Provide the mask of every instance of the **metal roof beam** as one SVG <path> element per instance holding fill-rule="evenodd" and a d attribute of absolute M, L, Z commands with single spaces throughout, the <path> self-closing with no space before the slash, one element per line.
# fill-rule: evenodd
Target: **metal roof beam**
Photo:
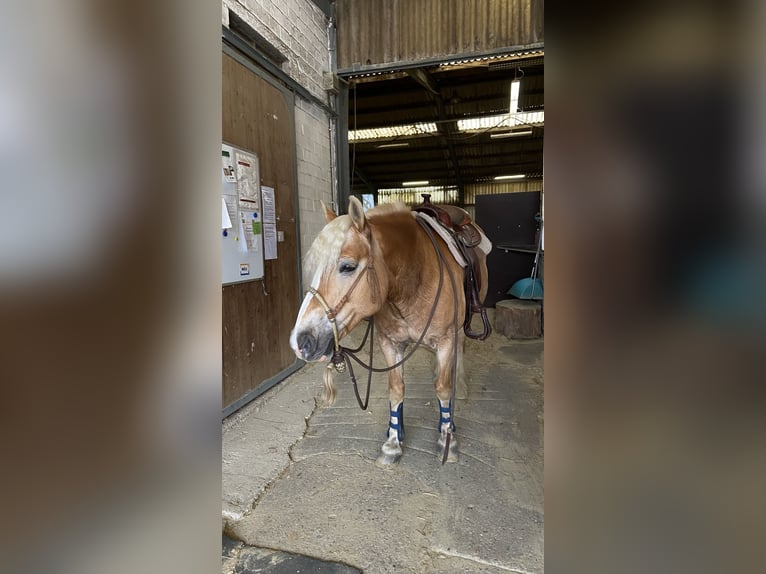
<path fill-rule="evenodd" d="M 464 188 L 464 184 L 456 151 L 452 141 L 452 136 L 457 130 L 456 121 L 450 121 L 445 111 L 445 106 L 441 91 L 438 86 L 429 73 L 422 68 L 407 69 L 407 74 L 424 87 L 433 99 L 436 106 L 438 119 L 437 124 L 437 130 L 445 138 L 447 146 L 447 161 L 451 164 L 458 189 L 458 202 L 463 203 Z"/>

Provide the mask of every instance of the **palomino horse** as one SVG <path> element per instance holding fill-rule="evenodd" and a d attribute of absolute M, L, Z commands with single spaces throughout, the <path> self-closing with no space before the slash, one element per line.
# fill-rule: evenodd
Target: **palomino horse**
<path fill-rule="evenodd" d="M 402 360 L 408 345 L 422 338 L 422 344 L 435 351 L 436 365 L 435 390 L 440 403 L 439 446 L 443 457 L 452 462 L 457 460 L 456 442 L 451 435 L 454 428 L 452 420 L 453 376 L 462 376 L 462 358 L 465 336 L 461 328 L 466 311 L 462 280 L 464 271 L 451 255 L 443 240 L 420 225 L 412 211 L 402 204 L 379 206 L 365 213 L 360 202 L 352 196 L 348 215 L 337 216 L 325 207 L 326 225 L 312 244 L 305 261 L 306 278 L 311 277 L 310 288 L 302 303 L 290 339 L 291 346 L 298 357 L 307 361 L 325 361 L 331 359 L 338 348 L 338 341 L 350 332 L 365 318 L 373 317 L 379 345 L 389 366 L 398 365 L 388 372 L 390 411 L 389 431 L 378 460 L 381 464 L 396 464 L 402 455 L 404 386 Z M 481 285 L 480 300 L 484 300 L 487 289 L 486 253 L 492 245 L 484 238 L 486 251 L 480 254 Z M 331 378 L 325 377 L 326 397 L 330 404 L 335 399 Z"/>

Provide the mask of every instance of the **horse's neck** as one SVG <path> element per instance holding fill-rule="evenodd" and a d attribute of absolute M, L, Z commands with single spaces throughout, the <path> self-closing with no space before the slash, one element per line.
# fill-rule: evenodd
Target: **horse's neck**
<path fill-rule="evenodd" d="M 422 251 L 422 237 L 418 231 L 418 226 L 411 214 L 407 213 L 389 218 L 383 218 L 372 225 L 373 238 L 377 243 L 381 250 L 389 278 L 388 299 L 394 302 L 406 302 L 409 298 L 414 298 L 418 290 L 420 271 L 425 262 Z"/>

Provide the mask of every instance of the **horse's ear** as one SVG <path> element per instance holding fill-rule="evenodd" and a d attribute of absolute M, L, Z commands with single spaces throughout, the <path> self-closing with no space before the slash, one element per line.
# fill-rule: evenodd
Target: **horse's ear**
<path fill-rule="evenodd" d="M 335 219 L 337 215 L 325 205 L 323 201 L 320 200 L 320 202 L 324 211 L 324 212 L 327 224 L 328 223 Z"/>
<path fill-rule="evenodd" d="M 351 196 L 349 203 L 349 214 L 355 227 L 360 231 L 364 231 L 366 220 L 364 210 L 362 205 L 358 198 Z"/>

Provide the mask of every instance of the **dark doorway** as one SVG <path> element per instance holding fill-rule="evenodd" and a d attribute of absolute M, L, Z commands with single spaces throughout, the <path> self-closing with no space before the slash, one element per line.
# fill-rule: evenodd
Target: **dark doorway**
<path fill-rule="evenodd" d="M 540 192 L 521 192 L 493 195 L 481 195 L 476 197 L 475 218 L 493 244 L 493 249 L 487 260 L 489 279 L 489 286 L 485 303 L 486 307 L 492 307 L 499 301 L 510 297 L 507 292 L 516 280 L 530 276 L 534 261 L 538 224 L 535 218 L 540 209 Z"/>

